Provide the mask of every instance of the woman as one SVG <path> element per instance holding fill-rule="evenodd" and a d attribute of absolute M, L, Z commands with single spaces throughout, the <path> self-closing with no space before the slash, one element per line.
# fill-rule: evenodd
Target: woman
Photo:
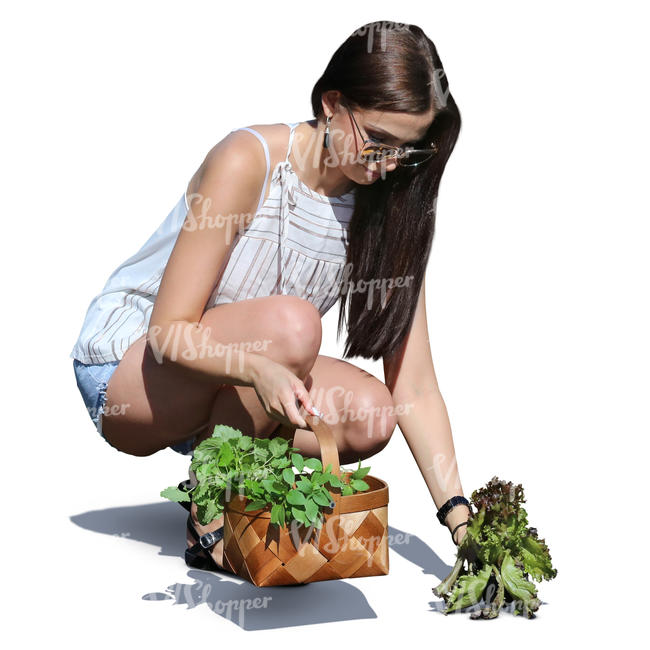
<path fill-rule="evenodd" d="M 92 302 L 72 354 L 77 382 L 97 429 L 116 450 L 141 457 L 169 447 L 187 454 L 219 424 L 227 424 L 255 436 L 290 435 L 304 455 L 320 457 L 316 439 L 303 418 L 303 413 L 321 414 L 336 437 L 342 463 L 355 462 L 383 450 L 398 423 L 438 508 L 438 517 L 460 544 L 469 512 L 459 479 L 449 421 L 432 363 L 426 319 L 424 278 L 433 236 L 439 182 L 459 134 L 461 120 L 434 45 L 416 25 L 369 23 L 352 34 L 337 50 L 312 92 L 313 121 L 235 128 L 208 153 L 176 207 L 139 251 L 114 271 L 103 290 Z M 348 334 L 344 357 L 383 358 L 386 384 L 351 363 L 319 354 L 322 317 L 341 295 L 338 329 L 340 335 L 347 310 Z"/>

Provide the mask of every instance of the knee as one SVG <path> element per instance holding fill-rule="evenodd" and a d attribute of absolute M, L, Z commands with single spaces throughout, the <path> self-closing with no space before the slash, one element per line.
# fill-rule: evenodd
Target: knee
<path fill-rule="evenodd" d="M 379 452 L 388 444 L 397 424 L 397 418 L 391 393 L 384 383 L 376 379 L 366 384 L 365 388 L 357 389 L 352 395 L 352 399 L 346 404 L 344 413 L 346 420 L 344 428 L 344 438 L 350 451 L 364 456 L 370 456 Z"/>
<path fill-rule="evenodd" d="M 107 443 L 116 450 L 131 456 L 142 457 L 151 456 L 165 447 L 161 444 L 149 444 L 138 436 L 126 435 L 119 436 L 112 433 L 110 425 L 106 425 L 106 418 L 104 418 L 104 423 L 102 436 Z"/>
<path fill-rule="evenodd" d="M 285 364 L 295 373 L 301 375 L 306 375 L 312 367 L 319 353 L 322 337 L 322 333 L 320 312 L 312 303 L 296 296 L 279 296 L 270 315 L 270 321 L 273 325 L 271 332 L 272 340 L 271 344 L 281 356 Z"/>

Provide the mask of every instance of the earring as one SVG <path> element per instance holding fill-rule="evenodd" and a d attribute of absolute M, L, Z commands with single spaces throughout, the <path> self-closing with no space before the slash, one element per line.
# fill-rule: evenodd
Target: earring
<path fill-rule="evenodd" d="M 324 149 L 329 147 L 329 130 L 330 126 L 331 116 L 328 116 L 327 119 L 326 124 L 326 128 L 324 136 L 323 145 Z"/>

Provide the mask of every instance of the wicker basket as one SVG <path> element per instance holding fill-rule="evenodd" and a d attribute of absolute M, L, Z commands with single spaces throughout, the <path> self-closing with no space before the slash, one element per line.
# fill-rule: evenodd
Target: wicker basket
<path fill-rule="evenodd" d="M 270 524 L 270 507 L 246 512 L 247 498 L 236 494 L 224 504 L 224 542 L 223 569 L 259 586 L 293 585 L 326 580 L 384 575 L 389 573 L 388 520 L 388 485 L 381 479 L 368 475 L 363 478 L 369 486 L 369 490 L 345 496 L 340 495 L 340 488 L 329 488 L 334 507 L 324 509 L 322 528 L 308 527 L 295 521 L 286 527 Z M 331 429 L 318 416 L 306 415 L 305 419 L 319 441 L 323 468 L 331 463 L 333 475 L 341 476 L 338 451 Z M 196 533 L 202 535 L 217 530 L 216 520 L 205 526 L 198 522 L 195 503 L 189 508 L 190 517 Z M 192 547 L 197 541 L 188 530 L 187 545 Z M 204 553 L 214 554 L 214 547 Z"/>

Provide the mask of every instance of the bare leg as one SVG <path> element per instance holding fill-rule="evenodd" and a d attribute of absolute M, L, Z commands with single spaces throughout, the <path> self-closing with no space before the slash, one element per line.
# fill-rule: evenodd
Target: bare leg
<path fill-rule="evenodd" d="M 211 382 L 169 362 L 159 363 L 152 355 L 143 336 L 130 346 L 112 376 L 107 387 L 106 413 L 103 417 L 103 431 L 108 441 L 119 450 L 137 456 L 150 455 L 164 448 L 188 439 L 206 426 L 212 412 L 215 399 L 221 388 L 230 386 Z M 246 300 L 209 309 L 202 315 L 201 324 L 207 325 L 222 344 L 247 343 L 265 347 L 258 352 L 283 365 L 299 376 L 307 374 L 318 354 L 321 340 L 320 314 L 312 304 L 297 297 L 280 295 Z M 237 386 L 247 390 L 246 408 L 238 417 L 245 418 L 246 430 L 267 433 L 270 422 L 257 398 L 253 388 Z"/>

